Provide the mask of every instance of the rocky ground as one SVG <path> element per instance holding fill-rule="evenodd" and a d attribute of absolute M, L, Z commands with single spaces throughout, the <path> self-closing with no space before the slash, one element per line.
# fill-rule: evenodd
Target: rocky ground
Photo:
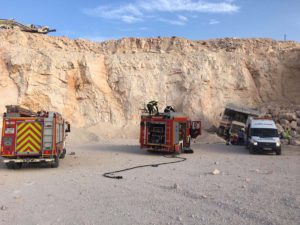
<path fill-rule="evenodd" d="M 157 154 L 150 154 L 139 149 L 137 140 L 113 140 L 84 145 L 69 145 L 68 151 L 75 153 L 60 161 L 60 167 L 56 169 L 39 167 L 32 165 L 27 166 L 19 170 L 7 170 L 3 164 L 0 168 L 0 224 L 140 224 L 278 224 L 299 224 L 300 218 L 300 148 L 295 146 L 284 146 L 282 155 L 249 155 L 245 147 L 235 146 L 227 146 L 221 143 L 213 144 L 198 143 L 194 144 L 195 154 L 183 155 L 188 160 L 180 163 L 134 170 L 122 173 L 125 178 L 119 181 L 102 177 L 103 172 L 144 164 L 172 161 Z M 216 175 L 211 174 L 214 170 Z"/>
<path fill-rule="evenodd" d="M 278 133 L 283 136 L 285 135 L 282 134 L 287 133 L 289 137 L 284 140 L 282 140 L 282 143 L 300 146 L 300 105 L 291 105 L 283 107 L 277 106 L 269 106 L 265 109 L 263 106 L 261 110 L 265 112 L 267 116 L 271 116 L 272 118 L 276 123 L 277 129 L 278 129 Z"/>

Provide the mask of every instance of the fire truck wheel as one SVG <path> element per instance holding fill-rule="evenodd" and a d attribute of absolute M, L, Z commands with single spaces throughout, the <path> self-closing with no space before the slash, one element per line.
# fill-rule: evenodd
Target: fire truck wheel
<path fill-rule="evenodd" d="M 22 167 L 22 163 L 16 163 L 15 162 L 14 169 L 20 169 Z"/>
<path fill-rule="evenodd" d="M 6 163 L 6 167 L 9 169 L 13 169 L 14 168 L 14 164 L 12 163 Z"/>
<path fill-rule="evenodd" d="M 52 168 L 57 168 L 59 165 L 59 161 L 58 157 L 55 156 L 54 159 L 54 161 L 51 165 Z"/>
<path fill-rule="evenodd" d="M 66 149 L 63 149 L 63 151 L 60 155 L 59 157 L 60 159 L 64 159 L 66 154 Z"/>
<path fill-rule="evenodd" d="M 22 163 L 7 163 L 6 165 L 8 169 L 20 169 L 22 167 Z"/>

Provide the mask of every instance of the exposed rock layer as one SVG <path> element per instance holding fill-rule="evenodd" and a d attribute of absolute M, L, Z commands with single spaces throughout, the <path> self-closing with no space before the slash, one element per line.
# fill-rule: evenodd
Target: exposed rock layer
<path fill-rule="evenodd" d="M 140 109 L 144 107 L 144 103 L 154 99 L 159 101 L 159 106 L 161 110 L 167 105 L 173 105 L 176 110 L 181 111 L 195 119 L 202 119 L 207 126 L 216 122 L 225 104 L 231 102 L 247 106 L 256 107 L 266 103 L 271 103 L 280 105 L 293 104 L 300 104 L 300 44 L 295 42 L 280 42 L 268 39 L 220 39 L 204 41 L 193 41 L 180 38 L 130 38 L 100 43 L 95 43 L 84 40 L 73 40 L 63 37 L 53 37 L 8 30 L 0 32 L 0 92 L 1 96 L 0 109 L 4 112 L 4 105 L 16 103 L 27 106 L 35 110 L 41 109 L 59 111 L 77 127 L 92 126 L 100 123 L 117 124 L 138 124 Z"/>

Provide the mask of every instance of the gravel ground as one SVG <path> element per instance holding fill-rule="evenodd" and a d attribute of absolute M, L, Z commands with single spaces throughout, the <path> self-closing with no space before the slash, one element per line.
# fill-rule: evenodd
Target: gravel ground
<path fill-rule="evenodd" d="M 60 161 L 60 167 L 56 169 L 48 168 L 35 165 L 28 165 L 19 170 L 8 170 L 2 163 L 0 169 L 0 224 L 77 224 L 238 224 L 300 224 L 300 149 L 292 146 L 284 146 L 283 155 L 249 155 L 244 147 L 234 146 L 227 146 L 223 144 L 197 144 L 193 146 L 195 154 L 183 155 L 188 160 L 181 163 L 138 169 L 122 173 L 125 179 L 119 180 L 109 179 L 102 176 L 104 172 L 145 164 L 172 161 L 157 154 L 151 154 L 139 149 L 137 140 L 115 140 L 104 143 L 76 146 L 69 146 L 68 152 L 74 151 L 76 155 L 67 155 L 65 159 Z M 211 173 L 217 168 L 221 173 L 216 175 Z"/>

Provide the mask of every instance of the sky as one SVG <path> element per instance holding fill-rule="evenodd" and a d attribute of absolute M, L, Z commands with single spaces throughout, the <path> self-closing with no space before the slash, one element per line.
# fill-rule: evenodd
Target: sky
<path fill-rule="evenodd" d="M 270 38 L 283 41 L 286 34 L 286 40 L 300 41 L 300 0 L 109 0 L 1 0 L 0 19 L 9 19 L 13 18 L 19 22 L 27 24 L 47 25 L 51 28 L 55 28 L 57 32 L 48 35 L 63 36 L 74 38 L 83 38 L 95 41 L 102 41 L 127 37 L 170 37 L 175 36 L 195 40 L 201 40 L 230 37 L 243 38 Z"/>

